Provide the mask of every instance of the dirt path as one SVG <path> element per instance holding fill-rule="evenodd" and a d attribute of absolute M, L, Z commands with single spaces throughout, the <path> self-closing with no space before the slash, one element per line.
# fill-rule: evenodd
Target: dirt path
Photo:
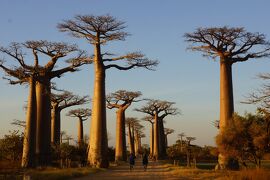
<path fill-rule="evenodd" d="M 163 165 L 156 162 L 150 161 L 148 165 L 147 171 L 143 171 L 143 167 L 140 159 L 137 159 L 136 162 L 134 169 L 131 172 L 129 169 L 129 164 L 127 163 L 118 166 L 112 167 L 105 171 L 90 175 L 85 177 L 79 178 L 76 179 L 79 180 L 96 180 L 94 179 L 100 180 L 98 179 L 105 180 L 120 180 L 118 179 L 125 180 L 148 179 L 161 180 L 166 179 L 171 180 L 175 180 L 180 178 L 174 177 L 171 173 L 170 175 L 170 170 Z"/>

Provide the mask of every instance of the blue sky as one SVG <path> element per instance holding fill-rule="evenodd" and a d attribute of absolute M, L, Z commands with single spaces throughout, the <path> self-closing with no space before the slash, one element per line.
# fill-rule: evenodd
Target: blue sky
<path fill-rule="evenodd" d="M 27 40 L 38 40 L 45 39 L 51 41 L 61 41 L 78 44 L 80 48 L 92 53 L 93 49 L 85 40 L 73 38 L 64 33 L 58 32 L 56 25 L 63 20 L 73 18 L 76 14 L 85 15 L 89 14 L 98 15 L 110 14 L 125 22 L 127 26 L 126 31 L 131 34 L 125 41 L 114 42 L 103 48 L 119 55 L 129 52 L 140 50 L 150 58 L 159 59 L 160 63 L 155 72 L 142 69 L 135 69 L 127 72 L 112 70 L 107 71 L 106 79 L 107 93 L 122 89 L 133 91 L 141 91 L 144 97 L 172 101 L 176 102 L 176 106 L 182 111 L 182 115 L 174 117 L 167 117 L 165 126 L 175 129 L 175 133 L 170 136 L 169 144 L 175 142 L 177 134 L 183 132 L 187 135 L 197 137 L 195 144 L 204 145 L 214 145 L 214 140 L 217 130 L 211 125 L 212 121 L 219 118 L 219 62 L 202 57 L 200 53 L 185 50 L 188 45 L 184 40 L 183 35 L 187 32 L 192 32 L 199 27 L 213 27 L 220 26 L 245 27 L 247 31 L 264 33 L 270 40 L 269 11 L 270 2 L 266 0 L 249 1 L 245 0 L 228 0 L 224 1 L 218 0 L 206 0 L 202 1 L 188 0 L 170 0 L 166 1 L 162 0 L 71 0 L 48 0 L 44 1 L 30 0 L 2 0 L 0 8 L 0 45 L 7 46 L 11 42 L 23 42 Z M 254 112 L 255 107 L 248 105 L 244 105 L 240 103 L 249 93 L 258 88 L 261 83 L 256 77 L 257 73 L 268 72 L 270 63 L 269 59 L 252 60 L 244 63 L 235 64 L 233 68 L 233 75 L 235 106 L 235 110 L 240 113 L 249 112 Z M 10 130 L 16 128 L 9 124 L 12 119 L 25 119 L 23 107 L 27 99 L 27 87 L 8 85 L 5 80 L 0 80 L 0 87 L 1 91 L 0 98 L 0 137 Z M 55 80 L 59 88 L 65 89 L 81 95 L 92 95 L 93 89 L 93 66 L 89 65 L 81 68 L 82 70 L 73 74 L 66 74 L 63 78 Z M 62 112 L 62 129 L 76 138 L 77 130 L 75 120 L 65 117 L 66 110 Z M 108 130 L 112 137 L 109 144 L 114 146 L 115 122 L 115 110 L 108 110 Z M 127 116 L 142 117 L 143 114 L 132 111 L 135 107 L 140 107 L 144 102 L 140 102 L 132 105 L 127 112 Z M 149 135 L 149 124 L 143 123 L 145 127 L 145 134 Z M 89 134 L 89 120 L 85 124 L 85 133 Z M 148 143 L 148 137 L 144 139 L 144 143 Z M 5 74 L 0 72 L 1 77 Z"/>

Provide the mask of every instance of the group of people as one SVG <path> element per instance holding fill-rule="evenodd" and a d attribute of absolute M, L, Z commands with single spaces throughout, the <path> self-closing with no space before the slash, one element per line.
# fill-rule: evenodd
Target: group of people
<path fill-rule="evenodd" d="M 135 162 L 136 156 L 132 153 L 131 153 L 129 158 L 130 170 L 130 172 L 133 168 L 135 164 Z M 147 154 L 144 154 L 142 160 L 142 162 L 144 169 L 145 172 L 147 169 L 148 162 L 148 158 Z"/>

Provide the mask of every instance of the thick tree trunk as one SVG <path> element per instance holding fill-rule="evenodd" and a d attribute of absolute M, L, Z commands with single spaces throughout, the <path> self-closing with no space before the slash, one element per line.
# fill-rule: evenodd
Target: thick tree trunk
<path fill-rule="evenodd" d="M 59 145 L 60 143 L 60 135 L 61 127 L 60 110 L 59 111 L 58 106 L 53 106 L 53 108 L 51 112 L 52 113 L 51 116 L 52 116 L 51 119 L 51 141 L 54 145 L 55 144 Z"/>
<path fill-rule="evenodd" d="M 132 125 L 128 124 L 128 134 L 129 146 L 129 150 L 131 154 L 134 154 L 135 153 L 134 148 L 134 143 L 131 130 L 131 126 Z"/>
<path fill-rule="evenodd" d="M 220 63 L 220 122 L 219 124 L 221 132 L 225 126 L 226 127 L 228 123 L 231 123 L 234 111 L 233 92 L 232 73 L 232 65 L 228 62 L 224 60 L 221 60 Z"/>
<path fill-rule="evenodd" d="M 168 135 L 165 135 L 165 143 L 167 149 L 168 146 Z"/>
<path fill-rule="evenodd" d="M 232 119 L 234 111 L 233 92 L 232 73 L 232 65 L 228 60 L 226 61 L 225 59 L 221 59 L 220 62 L 220 120 L 219 125 L 220 131 L 219 133 L 223 134 L 223 130 L 228 124 L 232 123 Z M 228 158 L 226 154 L 219 154 L 219 159 L 218 161 L 221 168 L 223 169 L 227 166 L 228 160 Z"/>
<path fill-rule="evenodd" d="M 95 61 L 94 59 L 95 74 L 94 89 L 92 117 L 91 122 L 90 136 L 89 145 L 90 146 L 88 156 L 88 160 L 90 164 L 90 165 L 103 168 L 107 168 L 109 165 L 107 154 L 108 148 L 107 134 L 106 121 L 106 105 L 105 98 L 106 100 L 105 87 L 105 68 L 102 62 L 101 63 L 102 60 L 100 52 L 100 45 L 96 45 L 95 50 Z"/>
<path fill-rule="evenodd" d="M 50 147 L 51 139 L 51 113 L 50 90 L 51 92 L 50 86 L 50 82 L 45 80 L 42 82 L 37 82 L 36 86 L 37 100 L 37 131 L 36 152 L 39 166 L 45 166 L 49 165 L 51 160 L 50 156 L 50 152 L 51 146 Z"/>
<path fill-rule="evenodd" d="M 138 132 L 135 132 L 134 143 L 135 152 L 135 156 L 138 156 L 139 154 L 139 143 Z"/>
<path fill-rule="evenodd" d="M 165 158 L 166 156 L 166 146 L 165 137 L 164 130 L 163 119 L 159 118 L 158 121 L 159 125 L 158 129 L 159 127 L 159 147 L 160 153 L 159 158 Z"/>
<path fill-rule="evenodd" d="M 78 143 L 79 147 L 83 147 L 82 146 L 84 142 L 83 137 L 83 120 L 79 118 L 78 125 Z"/>
<path fill-rule="evenodd" d="M 23 148 L 22 161 L 21 166 L 24 168 L 35 167 L 35 159 L 36 139 L 36 90 L 35 83 L 36 83 L 33 77 L 30 77 L 29 82 L 29 89 L 28 104 L 26 122 L 26 126 L 24 136 Z"/>
<path fill-rule="evenodd" d="M 115 161 L 126 161 L 127 157 L 126 150 L 126 144 L 125 127 L 125 110 L 121 108 L 119 108 L 116 113 L 117 113 L 116 134 L 116 138 L 115 155 Z"/>
<path fill-rule="evenodd" d="M 159 138 L 160 138 L 159 135 L 159 126 L 157 114 L 155 114 L 154 121 L 154 144 L 153 155 L 155 159 L 159 159 L 160 157 L 160 151 L 159 146 L 160 148 L 159 141 L 160 143 Z"/>

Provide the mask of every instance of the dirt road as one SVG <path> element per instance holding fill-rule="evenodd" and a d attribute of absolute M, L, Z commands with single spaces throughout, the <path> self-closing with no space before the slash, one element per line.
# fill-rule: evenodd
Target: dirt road
<path fill-rule="evenodd" d="M 144 171 L 142 164 L 140 159 L 137 159 L 134 169 L 131 172 L 129 169 L 129 164 L 125 163 L 121 165 L 113 167 L 111 167 L 107 170 L 86 176 L 87 177 L 78 178 L 75 180 L 128 180 L 135 180 L 140 179 L 140 180 L 144 179 L 148 180 L 164 180 L 162 179 L 171 180 L 175 180 L 180 178 L 175 177 L 171 174 L 170 173 L 170 169 L 163 165 L 156 162 L 150 161 L 148 165 L 147 171 Z"/>

